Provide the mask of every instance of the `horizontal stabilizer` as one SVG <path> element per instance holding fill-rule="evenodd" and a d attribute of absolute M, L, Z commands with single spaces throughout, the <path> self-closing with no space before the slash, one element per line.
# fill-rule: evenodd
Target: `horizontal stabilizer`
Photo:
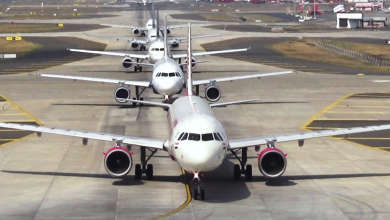
<path fill-rule="evenodd" d="M 149 105 L 154 106 L 165 108 L 170 108 L 171 106 L 171 104 L 157 102 L 145 101 L 129 99 L 123 99 L 117 98 L 118 101 L 127 101 L 136 103 L 145 104 Z"/>
<path fill-rule="evenodd" d="M 195 61 L 197 62 L 192 62 L 192 64 L 196 64 L 209 62 L 211 61 Z M 178 65 L 183 66 L 187 65 L 187 63 L 186 63 L 182 63 Z"/>

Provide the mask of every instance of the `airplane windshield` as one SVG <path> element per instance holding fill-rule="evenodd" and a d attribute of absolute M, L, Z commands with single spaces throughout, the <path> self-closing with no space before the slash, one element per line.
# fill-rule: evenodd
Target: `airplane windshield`
<path fill-rule="evenodd" d="M 169 73 L 169 77 L 175 77 L 175 73 L 174 72 L 170 72 L 172 73 Z"/>
<path fill-rule="evenodd" d="M 160 51 L 164 51 L 164 48 L 160 48 Z"/>
<path fill-rule="evenodd" d="M 223 141 L 223 137 L 220 135 L 221 134 L 217 132 L 216 134 L 218 135 L 221 141 Z"/>
<path fill-rule="evenodd" d="M 198 134 L 190 133 L 188 137 L 188 140 L 199 141 L 200 141 L 200 134 Z"/>
<path fill-rule="evenodd" d="M 213 135 L 212 133 L 205 133 L 207 134 L 202 134 L 202 141 L 213 141 L 214 140 Z"/>
<path fill-rule="evenodd" d="M 187 140 L 188 134 L 189 133 L 184 133 L 184 134 L 180 140 L 183 141 L 183 140 Z"/>
<path fill-rule="evenodd" d="M 180 75 L 177 71 L 176 74 L 176 76 L 180 77 Z"/>
<path fill-rule="evenodd" d="M 214 133 L 215 140 L 220 141 L 222 141 L 218 135 L 216 134 L 218 133 Z"/>
<path fill-rule="evenodd" d="M 164 77 L 168 77 L 168 73 L 162 73 L 161 76 Z"/>

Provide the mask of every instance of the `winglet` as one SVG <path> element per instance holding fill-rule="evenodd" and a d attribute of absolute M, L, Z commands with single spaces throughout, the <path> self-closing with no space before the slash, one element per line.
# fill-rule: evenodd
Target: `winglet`
<path fill-rule="evenodd" d="M 191 25 L 192 24 L 188 23 L 188 38 L 187 55 L 187 86 L 186 84 L 187 90 L 187 94 L 188 96 L 192 96 L 193 95 L 192 86 L 193 88 L 192 77 L 192 59 L 191 42 Z"/>

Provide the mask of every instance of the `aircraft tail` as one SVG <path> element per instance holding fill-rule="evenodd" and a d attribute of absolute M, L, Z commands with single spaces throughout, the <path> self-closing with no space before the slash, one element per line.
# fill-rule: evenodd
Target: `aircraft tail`
<path fill-rule="evenodd" d="M 192 77 L 192 59 L 191 42 L 191 25 L 192 24 L 188 23 L 188 38 L 187 55 L 187 86 L 186 84 L 187 90 L 187 94 L 188 96 L 192 96 L 193 95 L 192 86 L 193 88 Z"/>
<path fill-rule="evenodd" d="M 151 13 L 151 17 L 153 21 L 155 19 L 155 18 L 154 14 L 155 16 L 154 11 L 154 1 L 152 1 Z M 155 22 L 153 22 L 153 23 L 154 23 Z"/>
<path fill-rule="evenodd" d="M 157 11 L 156 18 L 156 31 L 157 31 L 156 35 L 156 39 L 158 39 L 160 35 L 160 31 L 159 20 L 159 11 L 157 8 L 156 13 Z"/>
<path fill-rule="evenodd" d="M 164 57 L 166 61 L 168 57 L 168 52 L 167 37 L 167 15 L 165 12 L 164 18 L 165 22 L 164 33 Z"/>

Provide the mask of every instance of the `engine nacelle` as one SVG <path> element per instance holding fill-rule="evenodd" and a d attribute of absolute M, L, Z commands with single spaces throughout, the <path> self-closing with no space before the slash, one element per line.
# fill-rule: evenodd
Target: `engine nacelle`
<path fill-rule="evenodd" d="M 170 47 L 174 49 L 178 48 L 179 46 L 179 41 L 175 40 L 171 42 Z"/>
<path fill-rule="evenodd" d="M 131 47 L 134 49 L 136 49 L 140 47 L 141 46 L 137 43 L 131 43 Z"/>
<path fill-rule="evenodd" d="M 117 88 L 116 89 L 114 93 L 115 100 L 120 103 L 125 103 L 128 101 L 118 100 L 121 99 L 129 99 L 131 95 L 131 93 L 130 89 L 124 86 L 120 86 Z"/>
<path fill-rule="evenodd" d="M 196 66 L 196 62 L 195 58 L 192 58 L 192 64 L 191 62 L 192 66 L 192 70 L 194 70 Z M 185 60 L 185 63 L 187 63 L 187 57 Z"/>
<path fill-rule="evenodd" d="M 138 35 L 140 32 L 138 29 L 133 29 L 133 34 Z"/>
<path fill-rule="evenodd" d="M 273 178 L 281 176 L 284 172 L 286 168 L 287 164 L 287 161 L 286 156 L 280 149 L 276 148 L 268 148 L 264 150 L 259 154 L 258 165 L 260 172 L 266 177 Z"/>
<path fill-rule="evenodd" d="M 221 91 L 219 87 L 215 85 L 210 85 L 205 88 L 205 96 L 208 101 L 215 102 L 219 100 L 221 96 Z"/>
<path fill-rule="evenodd" d="M 107 152 L 103 154 L 105 155 L 104 160 L 105 170 L 106 168 L 107 173 L 113 177 L 122 177 L 128 174 L 130 171 L 132 167 L 133 162 L 132 158 L 132 154 L 125 148 L 121 147 L 113 147 L 107 151 Z"/>
<path fill-rule="evenodd" d="M 167 32 L 168 36 L 171 32 L 171 31 L 168 27 Z"/>
<path fill-rule="evenodd" d="M 133 60 L 130 58 L 125 58 L 122 60 L 122 64 L 123 66 L 126 70 L 130 70 L 133 66 Z"/>

